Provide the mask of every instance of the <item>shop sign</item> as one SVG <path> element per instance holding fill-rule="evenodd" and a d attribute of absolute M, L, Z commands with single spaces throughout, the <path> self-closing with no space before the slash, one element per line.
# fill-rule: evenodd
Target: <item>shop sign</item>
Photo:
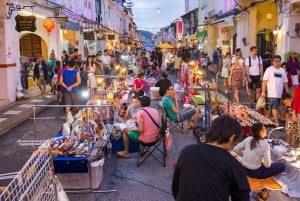
<path fill-rule="evenodd" d="M 15 17 L 16 23 L 16 25 L 15 30 L 19 32 L 24 31 L 28 31 L 35 32 L 36 30 L 36 26 L 35 21 L 36 23 L 36 17 L 34 16 L 24 16 L 18 15 Z"/>
<path fill-rule="evenodd" d="M 71 22 L 73 21 L 69 21 L 61 24 L 61 28 L 71 30 L 79 31 L 79 27 L 80 29 L 79 23 Z"/>
<path fill-rule="evenodd" d="M 229 40 L 222 40 L 222 45 L 229 45 Z"/>
<path fill-rule="evenodd" d="M 88 32 L 84 32 L 83 34 L 84 40 L 95 40 L 95 35 L 94 31 L 90 31 Z"/>

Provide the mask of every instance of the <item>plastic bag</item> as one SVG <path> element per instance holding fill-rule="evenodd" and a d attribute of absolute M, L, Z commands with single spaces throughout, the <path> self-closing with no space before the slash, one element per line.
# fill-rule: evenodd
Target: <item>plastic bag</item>
<path fill-rule="evenodd" d="M 171 149 L 172 143 L 172 138 L 169 132 L 170 131 L 166 131 L 165 140 L 165 146 L 167 151 L 169 151 Z"/>
<path fill-rule="evenodd" d="M 260 97 L 257 102 L 256 107 L 257 110 L 261 109 L 265 107 L 265 99 L 262 97 Z"/>

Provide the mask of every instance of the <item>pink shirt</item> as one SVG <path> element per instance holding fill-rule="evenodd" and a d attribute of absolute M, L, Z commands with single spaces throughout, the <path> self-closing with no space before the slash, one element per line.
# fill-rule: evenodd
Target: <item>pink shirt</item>
<path fill-rule="evenodd" d="M 137 88 L 141 88 L 144 84 L 145 81 L 143 80 L 135 79 L 133 85 L 137 86 L 135 87 Z"/>
<path fill-rule="evenodd" d="M 137 113 L 137 121 L 138 123 L 142 123 L 144 127 L 144 131 L 140 134 L 139 139 L 141 141 L 147 143 L 153 142 L 157 140 L 157 136 L 159 131 L 159 129 L 153 122 L 149 116 L 145 111 L 141 110 L 140 109 Z M 150 107 L 144 107 L 143 109 L 147 110 L 157 124 L 160 125 L 159 115 L 158 110 Z"/>

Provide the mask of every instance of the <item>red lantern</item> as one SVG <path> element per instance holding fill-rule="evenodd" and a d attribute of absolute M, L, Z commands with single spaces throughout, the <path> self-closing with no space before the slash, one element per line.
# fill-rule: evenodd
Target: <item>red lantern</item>
<path fill-rule="evenodd" d="M 52 31 L 55 27 L 55 22 L 48 20 L 43 23 L 43 27 L 46 29 L 49 34 L 50 35 Z"/>

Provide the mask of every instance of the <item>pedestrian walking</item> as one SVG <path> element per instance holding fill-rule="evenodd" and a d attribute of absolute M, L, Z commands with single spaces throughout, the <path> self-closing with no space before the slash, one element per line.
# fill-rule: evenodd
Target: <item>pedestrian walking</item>
<path fill-rule="evenodd" d="M 222 79 L 223 77 L 223 85 L 225 90 L 225 94 L 227 94 L 229 89 L 229 79 L 228 81 L 230 71 L 231 63 L 230 53 L 228 52 L 227 52 L 223 62 L 223 64 L 221 74 Z"/>
<path fill-rule="evenodd" d="M 300 63 L 297 58 L 297 54 L 296 52 L 292 52 L 290 57 L 288 61 L 287 62 L 289 66 L 289 70 L 291 75 L 292 81 L 291 94 L 293 98 L 294 96 L 294 92 L 297 85 L 299 85 L 299 82 L 298 73 L 300 70 Z"/>
<path fill-rule="evenodd" d="M 261 57 L 257 55 L 257 48 L 254 46 L 253 45 L 250 49 L 250 56 L 246 58 L 245 63 L 246 67 L 246 71 L 248 84 L 248 88 L 247 93 L 250 104 L 250 106 L 253 110 L 254 104 L 259 98 L 261 94 L 261 85 L 263 78 L 263 68 L 262 61 Z M 253 91 L 255 88 L 255 99 L 253 96 Z"/>
<path fill-rule="evenodd" d="M 275 123 L 275 126 L 279 126 L 278 115 L 278 110 L 283 91 L 283 86 L 288 94 L 290 92 L 288 86 L 288 81 L 286 73 L 284 69 L 280 67 L 281 61 L 281 56 L 277 55 L 276 54 L 273 58 L 273 65 L 268 68 L 267 69 L 263 76 L 262 91 L 261 96 L 262 98 L 266 97 L 266 91 L 268 96 L 271 108 L 272 115 L 274 119 Z"/>
<path fill-rule="evenodd" d="M 243 64 L 243 58 L 239 57 L 238 56 L 235 60 L 235 62 L 231 67 L 229 76 L 228 80 L 229 82 L 229 86 L 232 87 L 233 91 L 233 98 L 235 103 L 239 104 L 239 88 L 242 88 L 240 87 L 245 86 L 245 80 L 244 78 L 245 74 L 245 70 Z"/>
<path fill-rule="evenodd" d="M 250 201 L 250 189 L 244 168 L 241 165 L 229 152 L 233 147 L 234 144 L 242 138 L 242 130 L 240 124 L 233 118 L 227 115 L 224 115 L 217 118 L 212 122 L 211 126 L 206 135 L 207 143 L 205 144 L 196 144 L 187 146 L 181 151 L 177 165 L 174 173 L 172 185 L 172 192 L 176 201 L 223 201 L 227 200 L 236 201 Z"/>

